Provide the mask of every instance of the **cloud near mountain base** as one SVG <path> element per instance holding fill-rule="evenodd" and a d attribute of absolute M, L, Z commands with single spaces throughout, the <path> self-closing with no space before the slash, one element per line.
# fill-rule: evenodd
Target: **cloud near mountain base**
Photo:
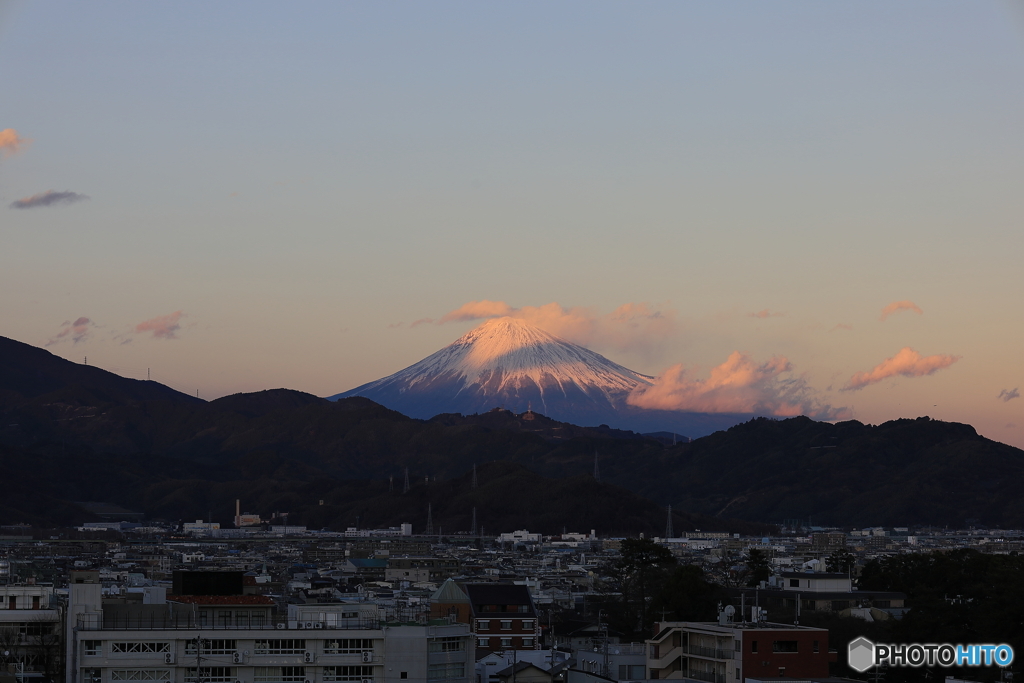
<path fill-rule="evenodd" d="M 778 356 L 760 364 L 736 350 L 720 365 L 712 369 L 707 379 L 690 379 L 682 363 L 672 366 L 658 377 L 652 386 L 638 389 L 629 396 L 628 403 L 639 408 L 711 413 L 746 413 L 784 417 L 803 415 L 822 420 L 840 419 L 848 415 L 847 408 L 835 408 L 820 401 L 802 378 L 782 376 L 792 372 L 792 365 L 786 358 Z"/>

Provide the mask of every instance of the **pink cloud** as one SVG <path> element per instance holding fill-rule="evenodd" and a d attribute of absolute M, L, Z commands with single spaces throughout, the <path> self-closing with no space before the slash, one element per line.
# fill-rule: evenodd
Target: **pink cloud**
<path fill-rule="evenodd" d="M 951 355 L 936 355 L 923 357 L 916 351 L 909 347 L 904 347 L 893 357 L 887 359 L 868 372 L 856 372 L 840 391 L 855 391 L 888 378 L 896 376 L 915 377 L 930 375 L 939 370 L 950 366 L 962 357 Z"/>
<path fill-rule="evenodd" d="M 881 313 L 880 320 L 884 321 L 891 315 L 897 312 L 906 310 L 915 312 L 920 315 L 923 314 L 923 310 L 914 303 L 907 300 L 892 302 L 884 308 Z"/>
<path fill-rule="evenodd" d="M 753 317 L 762 319 L 772 317 L 781 317 L 785 315 L 784 313 L 780 312 L 773 312 L 768 309 L 764 309 L 755 313 L 749 313 L 747 317 Z"/>
<path fill-rule="evenodd" d="M 65 340 L 70 339 L 74 345 L 84 340 L 90 335 L 90 328 L 95 325 L 88 317 L 80 317 L 73 322 L 65 321 L 62 325 L 62 330 L 58 334 L 47 341 L 45 346 L 50 346 Z"/>
<path fill-rule="evenodd" d="M 636 390 L 628 399 L 629 403 L 641 408 L 716 413 L 753 413 L 783 417 L 806 415 L 819 419 L 838 419 L 846 414 L 846 408 L 834 408 L 819 401 L 814 392 L 801 377 L 783 377 L 792 371 L 792 364 L 784 357 L 776 356 L 761 364 L 735 350 L 724 363 L 712 369 L 707 379 L 690 379 L 685 368 L 680 364 L 671 367 L 656 379 L 653 385 Z"/>
<path fill-rule="evenodd" d="M 442 316 L 436 324 L 460 321 L 467 321 L 508 316 L 524 320 L 551 333 L 581 345 L 611 348 L 620 351 L 626 350 L 648 352 L 662 340 L 675 333 L 677 326 L 675 312 L 656 310 L 646 303 L 626 303 L 607 314 L 600 314 L 590 308 L 580 307 L 564 307 L 554 302 L 539 307 L 529 306 L 514 308 L 506 303 L 485 300 L 470 302 Z"/>
<path fill-rule="evenodd" d="M 170 314 L 156 317 L 140 323 L 134 328 L 136 333 L 152 332 L 154 338 L 173 339 L 177 338 L 176 333 L 180 328 L 179 320 L 186 315 L 180 310 Z"/>
<path fill-rule="evenodd" d="M 512 315 L 515 310 L 504 302 L 497 302 L 486 300 L 468 302 L 441 317 L 438 322 L 440 324 L 459 321 L 467 321 Z"/>
<path fill-rule="evenodd" d="M 0 131 L 0 158 L 7 156 L 16 154 L 29 146 L 32 141 L 22 137 L 13 129 L 9 128 Z"/>

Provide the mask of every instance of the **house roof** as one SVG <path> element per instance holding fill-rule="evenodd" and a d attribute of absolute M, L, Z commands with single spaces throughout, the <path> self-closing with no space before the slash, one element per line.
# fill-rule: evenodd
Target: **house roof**
<path fill-rule="evenodd" d="M 204 605 L 273 605 L 274 601 L 270 597 L 261 595 L 233 595 L 229 596 L 207 595 L 168 595 L 166 599 L 170 602 Z"/>
<path fill-rule="evenodd" d="M 522 605 L 532 605 L 532 601 L 527 587 L 522 585 L 506 584 L 465 584 L 464 589 L 473 604 Z"/>
<path fill-rule="evenodd" d="M 457 585 L 455 581 L 449 578 L 432 594 L 431 601 L 441 603 L 466 603 L 470 602 L 469 596 Z"/>

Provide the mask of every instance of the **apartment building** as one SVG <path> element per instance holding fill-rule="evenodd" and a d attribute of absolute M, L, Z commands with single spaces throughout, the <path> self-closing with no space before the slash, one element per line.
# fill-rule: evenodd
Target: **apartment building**
<path fill-rule="evenodd" d="M 254 595 L 162 595 L 157 589 L 147 594 L 141 604 L 103 604 L 98 584 L 87 571 L 72 576 L 69 604 L 67 683 L 119 683 L 126 681 L 166 683 L 468 683 L 472 675 L 472 637 L 467 625 L 446 622 L 393 623 L 377 618 L 375 612 L 347 604 L 291 605 L 287 615 L 277 615 L 270 597 Z"/>
<path fill-rule="evenodd" d="M 732 612 L 724 613 L 718 622 L 664 622 L 658 625 L 657 636 L 647 641 L 647 678 L 702 681 L 706 683 L 742 683 L 749 678 L 804 678 L 827 677 L 829 673 L 829 662 L 836 661 L 836 652 L 829 653 L 828 630 L 824 629 L 758 621 L 756 609 L 751 622 L 734 622 L 730 620 Z"/>
<path fill-rule="evenodd" d="M 21 680 L 54 679 L 62 669 L 61 626 L 64 609 L 56 599 L 52 586 L 34 584 L 0 585 L 0 664 L 5 672 L 9 670 L 17 673 Z"/>

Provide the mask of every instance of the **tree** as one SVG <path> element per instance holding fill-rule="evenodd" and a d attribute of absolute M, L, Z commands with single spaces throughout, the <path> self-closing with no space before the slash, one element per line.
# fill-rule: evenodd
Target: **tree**
<path fill-rule="evenodd" d="M 831 553 L 826 559 L 826 567 L 827 571 L 837 573 L 851 573 L 856 565 L 856 557 L 844 548 L 838 548 Z"/>
<path fill-rule="evenodd" d="M 671 619 L 681 621 L 709 621 L 717 618 L 717 603 L 721 599 L 719 587 L 708 581 L 703 570 L 697 565 L 678 565 L 672 569 L 652 600 L 651 610 L 653 614 L 665 613 Z"/>
<path fill-rule="evenodd" d="M 749 573 L 748 586 L 756 586 L 762 581 L 766 581 L 771 575 L 771 567 L 767 556 L 763 550 L 756 548 L 751 548 L 748 552 L 746 564 Z"/>
<path fill-rule="evenodd" d="M 676 564 L 676 560 L 668 549 L 645 538 L 623 540 L 620 549 L 620 558 L 617 565 L 621 583 L 623 602 L 631 614 L 636 617 L 636 631 L 645 631 L 649 626 L 649 601 L 667 577 L 668 569 Z"/>

